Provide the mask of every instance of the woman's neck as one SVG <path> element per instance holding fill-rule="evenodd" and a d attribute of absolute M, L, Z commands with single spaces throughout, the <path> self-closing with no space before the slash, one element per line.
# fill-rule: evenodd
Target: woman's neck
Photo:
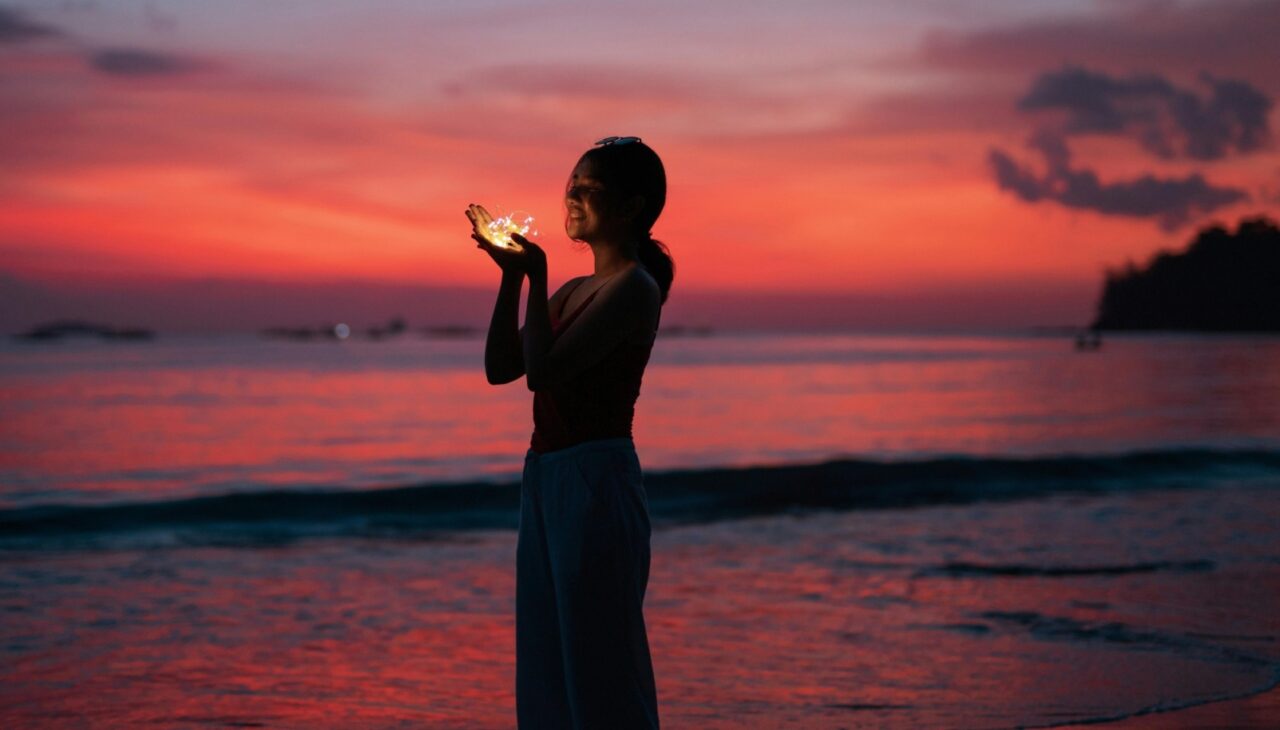
<path fill-rule="evenodd" d="M 615 274 L 638 260 L 637 245 L 634 241 L 602 242 L 590 243 L 594 258 L 594 277 L 601 278 L 611 276 Z"/>

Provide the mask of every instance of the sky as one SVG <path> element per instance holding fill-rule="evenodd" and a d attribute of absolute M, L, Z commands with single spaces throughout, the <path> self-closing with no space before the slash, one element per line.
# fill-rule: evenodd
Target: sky
<path fill-rule="evenodd" d="M 1276 146 L 1280 3 L 1257 0 L 830 1 L 576 2 L 334 0 L 0 1 L 0 297 L 0 328 L 13 331 L 53 317 L 75 316 L 170 329 L 233 329 L 405 316 L 412 324 L 484 324 L 499 275 L 472 242 L 463 210 L 471 202 L 534 214 L 555 283 L 591 270 L 590 254 L 563 236 L 561 195 L 570 168 L 596 138 L 639 135 L 662 156 L 668 173 L 668 206 L 652 232 L 671 247 L 678 271 L 664 322 L 746 328 L 964 329 L 1084 324 L 1091 320 L 1106 270 L 1184 246 L 1202 226 L 1260 215 L 1280 217 L 1280 153 Z"/>

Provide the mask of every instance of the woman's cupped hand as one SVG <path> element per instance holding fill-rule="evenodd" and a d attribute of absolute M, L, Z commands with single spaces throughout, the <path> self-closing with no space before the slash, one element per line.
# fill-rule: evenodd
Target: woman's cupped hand
<path fill-rule="evenodd" d="M 525 274 L 531 277 L 546 276 L 547 266 L 545 252 L 537 245 L 518 234 L 511 233 L 511 237 L 521 248 L 510 248 L 497 245 L 481 233 L 493 221 L 492 217 L 483 206 L 472 204 L 467 208 L 466 215 L 473 227 L 471 238 L 476 241 L 477 247 L 485 251 L 504 272 Z"/>

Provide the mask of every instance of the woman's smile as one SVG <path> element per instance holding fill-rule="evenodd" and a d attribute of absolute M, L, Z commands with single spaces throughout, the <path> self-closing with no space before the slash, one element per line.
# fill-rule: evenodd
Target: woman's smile
<path fill-rule="evenodd" d="M 593 170 L 590 161 L 584 160 L 573 170 L 565 194 L 566 217 L 565 222 L 566 234 L 572 239 L 583 240 L 597 231 L 600 218 L 598 208 L 603 202 L 601 195 L 604 191 L 603 187 L 593 175 Z"/>

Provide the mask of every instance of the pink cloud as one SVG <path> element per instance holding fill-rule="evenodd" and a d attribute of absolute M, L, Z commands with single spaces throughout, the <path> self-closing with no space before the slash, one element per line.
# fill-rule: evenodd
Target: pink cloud
<path fill-rule="evenodd" d="M 933 69 L 1002 74 L 1027 75 L 1064 65 L 1082 64 L 1113 72 L 1156 71 L 1183 78 L 1193 78 L 1203 71 L 1247 80 L 1274 94 L 1280 92 L 1280 65 L 1274 63 L 1275 34 L 1280 25 L 1280 4 L 1267 0 L 1213 0 L 1209 2 L 1131 2 L 1103 5 L 1101 12 L 1082 18 L 1036 20 L 967 32 L 937 31 L 929 34 L 914 55 L 914 62 Z"/>

